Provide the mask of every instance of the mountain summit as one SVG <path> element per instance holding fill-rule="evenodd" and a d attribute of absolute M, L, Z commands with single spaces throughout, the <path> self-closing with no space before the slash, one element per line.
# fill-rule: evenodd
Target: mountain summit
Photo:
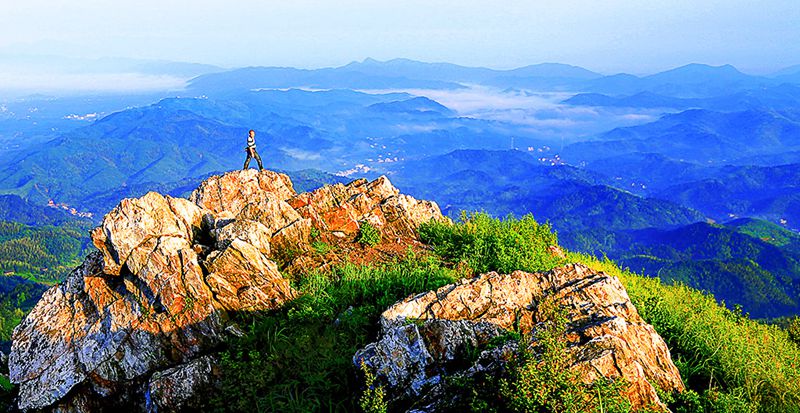
<path fill-rule="evenodd" d="M 152 192 L 138 199 L 126 199 L 104 217 L 103 223 L 91 233 L 98 252 L 93 253 L 59 285 L 51 288 L 15 331 L 9 363 L 11 380 L 20 385 L 19 408 L 25 410 L 51 407 L 68 411 L 98 411 L 113 405 L 138 406 L 143 410 L 176 410 L 213 379 L 214 350 L 229 333 L 237 331 L 226 323 L 228 312 L 272 310 L 297 295 L 278 269 L 314 267 L 310 254 L 312 238 L 352 240 L 366 224 L 377 230 L 384 239 L 403 239 L 409 245 L 419 223 L 443 218 L 436 204 L 402 195 L 385 177 L 369 182 L 360 179 L 347 185 L 326 186 L 314 192 L 296 194 L 287 175 L 249 170 L 209 178 L 192 193 L 190 200 L 169 197 Z"/>
<path fill-rule="evenodd" d="M 195 411 L 204 407 L 222 379 L 220 350 L 229 339 L 244 335 L 235 322 L 235 314 L 276 310 L 301 295 L 284 275 L 323 271 L 336 261 L 372 262 L 395 258 L 399 248 L 423 251 L 418 235 L 422 225 L 451 225 L 434 202 L 417 200 L 398 191 L 386 177 L 327 186 L 297 195 L 288 176 L 269 171 L 244 170 L 208 178 L 186 200 L 151 192 L 139 198 L 122 200 L 91 233 L 96 250 L 59 285 L 50 288 L 13 333 L 9 363 L 10 379 L 19 386 L 18 406 L 21 410 L 74 411 Z M 634 406 L 666 410 L 655 389 L 681 393 L 685 388 L 664 341 L 638 314 L 618 278 L 571 263 L 543 273 L 484 274 L 402 300 L 382 314 L 378 341 L 355 353 L 353 367 L 373 371 L 401 407 L 405 397 L 428 397 L 435 401 L 425 411 L 439 411 L 441 403 L 453 397 L 437 385 L 446 369 L 469 364 L 469 348 L 505 339 L 506 345 L 481 352 L 478 364 L 461 374 L 500 375 L 517 340 L 510 340 L 512 329 L 528 334 L 554 317 L 542 309 L 550 301 L 564 311 L 572 363 L 564 365 L 586 384 L 609 379 L 625 384 L 619 393 Z M 545 251 L 555 263 L 566 263 L 566 256 L 556 245 L 550 244 Z M 321 253 L 319 245 L 334 246 L 336 254 Z"/>

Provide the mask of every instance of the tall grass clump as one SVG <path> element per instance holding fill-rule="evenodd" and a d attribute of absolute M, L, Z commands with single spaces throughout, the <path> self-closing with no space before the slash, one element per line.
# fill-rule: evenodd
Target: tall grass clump
<path fill-rule="evenodd" d="M 453 263 L 464 263 L 477 274 L 495 270 L 501 273 L 508 273 L 518 270 L 531 271 L 546 271 L 565 262 L 549 252 L 548 247 L 557 245 L 557 237 L 549 224 L 538 224 L 532 215 L 526 215 L 520 219 L 510 216 L 503 220 L 495 219 L 484 213 L 477 213 L 469 215 L 462 213 L 460 224 L 446 221 L 431 221 L 421 226 L 419 230 L 422 241 L 432 246 L 437 255 Z"/>
<path fill-rule="evenodd" d="M 778 327 L 757 322 L 738 311 L 732 311 L 717 303 L 714 297 L 681 284 L 665 285 L 658 279 L 646 277 L 622 270 L 613 262 L 579 254 L 569 253 L 568 258 L 620 278 L 639 313 L 668 343 L 673 359 L 691 393 L 679 397 L 688 400 L 696 396 L 692 409 L 679 406 L 678 411 L 741 412 L 800 412 L 800 348 L 790 340 L 788 333 Z"/>

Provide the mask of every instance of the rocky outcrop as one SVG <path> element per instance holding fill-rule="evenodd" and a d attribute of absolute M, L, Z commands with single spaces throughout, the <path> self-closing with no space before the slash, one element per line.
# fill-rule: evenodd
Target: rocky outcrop
<path fill-rule="evenodd" d="M 214 352 L 225 337 L 229 312 L 272 310 L 298 295 L 279 271 L 279 262 L 314 262 L 305 259 L 314 227 L 318 237 L 352 240 L 362 222 L 371 222 L 384 237 L 413 236 L 418 223 L 443 217 L 435 204 L 400 195 L 386 178 L 325 187 L 311 193 L 296 195 L 288 176 L 272 172 L 236 171 L 207 179 L 192 194 L 189 200 L 149 193 L 141 198 L 123 200 L 90 235 L 98 251 L 93 253 L 60 284 L 51 288 L 13 333 L 9 364 L 11 381 L 20 385 L 19 408 L 23 410 L 95 411 L 122 403 L 127 409 L 157 411 L 193 410 L 199 407 L 195 394 L 213 385 Z"/>
<path fill-rule="evenodd" d="M 498 347 L 487 348 L 488 343 L 514 329 L 526 334 L 534 330 L 550 316 L 539 306 L 546 302 L 564 311 L 568 320 L 566 336 L 572 368 L 588 383 L 600 378 L 622 378 L 628 383 L 626 393 L 634 408 L 666 408 L 659 400 L 655 387 L 668 391 L 682 391 L 684 386 L 665 343 L 652 327 L 641 319 L 618 279 L 580 265 L 573 264 L 544 273 L 528 273 L 519 271 L 506 275 L 490 273 L 409 298 L 395 304 L 382 314 L 380 339 L 361 350 L 353 357 L 356 365 L 365 364 L 385 386 L 393 400 L 423 400 L 417 411 L 434 411 L 448 400 L 441 383 L 446 376 L 469 376 L 477 373 L 499 375 L 517 346 L 517 341 L 510 341 Z M 463 366 L 469 350 L 485 348 L 473 366 Z"/>

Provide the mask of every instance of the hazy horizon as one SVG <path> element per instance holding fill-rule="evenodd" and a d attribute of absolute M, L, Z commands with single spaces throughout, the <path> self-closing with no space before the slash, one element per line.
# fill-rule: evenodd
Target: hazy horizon
<path fill-rule="evenodd" d="M 542 62 L 556 62 L 579 66 L 603 73 L 652 73 L 694 62 L 712 65 L 732 64 L 744 72 L 761 74 L 800 64 L 800 45 L 793 41 L 800 37 L 800 8 L 795 1 L 710 0 L 701 2 L 678 0 L 656 4 L 611 0 L 600 6 L 590 0 L 573 0 L 559 4 L 519 1 L 505 2 L 502 7 L 478 1 L 462 1 L 456 6 L 443 2 L 414 0 L 393 4 L 348 0 L 334 4 L 307 0 L 288 3 L 260 2 L 253 0 L 235 2 L 174 0 L 169 2 L 149 0 L 133 3 L 109 3 L 102 0 L 84 0 L 78 3 L 61 0 L 31 0 L 0 5 L 0 15 L 5 17 L 0 29 L 0 54 L 50 55 L 81 58 L 117 57 L 192 62 L 228 67 L 257 66 L 288 66 L 306 68 L 338 66 L 369 57 L 383 61 L 400 57 L 429 62 L 443 61 L 463 65 L 507 69 Z"/>

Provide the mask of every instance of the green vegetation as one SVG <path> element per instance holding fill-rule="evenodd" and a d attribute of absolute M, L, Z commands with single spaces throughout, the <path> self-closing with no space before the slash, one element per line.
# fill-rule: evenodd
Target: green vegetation
<path fill-rule="evenodd" d="M 372 225 L 368 222 L 360 222 L 359 228 L 359 232 L 356 238 L 356 241 L 361 244 L 367 246 L 374 246 L 381 242 L 381 235 L 379 231 Z"/>
<path fill-rule="evenodd" d="M 726 224 L 726 226 L 733 228 L 742 233 L 751 236 L 780 247 L 785 247 L 790 250 L 795 252 L 800 253 L 800 234 L 792 231 L 773 223 L 763 220 L 748 218 L 743 218 Z"/>
<path fill-rule="evenodd" d="M 6 343 L 10 340 L 11 334 L 14 328 L 33 307 L 47 288 L 47 286 L 16 276 L 4 276 L 0 278 L 0 306 L 0 343 Z"/>
<path fill-rule="evenodd" d="M 12 222 L 0 221 L 0 270 L 9 275 L 18 275 L 39 282 L 51 284 L 63 279 L 69 271 L 80 263 L 90 247 L 88 237 L 89 223 L 77 222 L 60 226 L 46 226 L 36 227 Z"/>
<path fill-rule="evenodd" d="M 510 369 L 510 378 L 500 380 L 499 389 L 509 411 L 522 412 L 563 412 L 568 413 L 591 412 L 627 412 L 631 410 L 630 402 L 621 394 L 626 382 L 619 380 L 598 380 L 589 384 L 582 383 L 578 372 L 568 369 L 573 361 L 571 357 L 566 357 L 567 341 L 565 334 L 568 320 L 563 313 L 551 303 L 544 302 L 540 307 L 546 312 L 548 321 L 534 332 L 534 349 L 529 349 L 530 337 L 523 337 L 519 343 L 520 350 Z"/>
<path fill-rule="evenodd" d="M 48 286 L 63 279 L 69 271 L 80 263 L 90 247 L 87 234 L 90 222 L 74 220 L 59 226 L 31 226 L 14 222 L 0 221 L 0 270 L 3 274 L 0 278 L 0 344 L 7 343 L 14 328 L 35 304 Z"/>
<path fill-rule="evenodd" d="M 611 261 L 597 259 L 583 254 L 568 254 L 569 260 L 581 262 L 593 268 L 619 277 L 640 314 L 647 322 L 651 323 L 668 344 L 675 362 L 687 387 L 699 396 L 697 402 L 704 409 L 691 411 L 727 412 L 731 411 L 800 412 L 800 348 L 790 340 L 788 333 L 778 327 L 763 324 L 750 319 L 740 312 L 732 311 L 717 303 L 713 296 L 693 289 L 682 284 L 666 285 L 659 280 L 624 271 Z M 691 396 L 686 394 L 682 400 L 687 404 Z"/>
<path fill-rule="evenodd" d="M 410 255 L 407 259 L 392 264 L 369 266 L 343 265 L 328 272 L 307 274 L 295 281 L 295 286 L 304 294 L 277 312 L 266 314 L 239 314 L 240 325 L 248 326 L 245 337 L 232 340 L 223 355 L 222 367 L 225 373 L 221 391 L 211 402 L 216 411 L 265 411 L 298 412 L 318 411 L 349 412 L 359 411 L 360 397 L 363 391 L 356 376 L 352 358 L 357 350 L 373 340 L 377 336 L 379 314 L 395 302 L 411 294 L 437 288 L 456 281 L 461 274 L 441 266 L 436 261 Z M 379 406 L 378 400 L 372 397 L 371 406 Z"/>
<path fill-rule="evenodd" d="M 546 270 L 563 262 L 546 251 L 557 240 L 546 225 L 540 225 L 531 217 L 500 221 L 478 213 L 457 224 L 431 222 L 420 229 L 423 239 L 435 247 L 433 256 L 410 255 L 397 262 L 367 266 L 344 265 L 325 272 L 315 272 L 298 277 L 293 283 L 304 295 L 277 311 L 266 314 L 238 314 L 240 324 L 247 326 L 247 335 L 231 340 L 223 354 L 223 386 L 212 402 L 216 411 L 383 411 L 385 401 L 382 389 L 373 385 L 365 388 L 358 379 L 359 371 L 352 363 L 354 352 L 377 337 L 379 313 L 396 301 L 412 294 L 431 290 L 480 271 Z M 569 252 L 566 262 L 580 262 L 620 278 L 642 317 L 656 328 L 669 345 L 675 362 L 689 390 L 682 394 L 662 394 L 675 412 L 800 412 L 800 349 L 784 329 L 755 322 L 740 312 L 732 311 L 717 303 L 714 297 L 680 284 L 666 285 L 659 280 L 624 271 L 611 261 Z M 562 366 L 563 343 L 559 339 L 559 325 L 557 321 L 538 333 L 538 359 L 523 351 L 502 383 L 450 380 L 453 389 L 462 389 L 464 405 L 450 406 L 457 411 L 568 411 L 582 401 L 590 410 L 603 411 L 626 411 L 626 404 L 614 396 L 621 382 L 601 382 L 588 386 L 577 382 Z M 521 398 L 535 388 L 543 391 L 541 399 Z"/>
<path fill-rule="evenodd" d="M 557 238 L 548 224 L 539 225 L 530 214 L 518 220 L 510 216 L 503 221 L 494 219 L 483 213 L 470 215 L 462 214 L 462 222 L 458 224 L 447 222 L 433 221 L 422 226 L 419 231 L 423 242 L 433 246 L 437 255 L 451 262 L 465 264 L 477 273 L 492 271 L 507 273 L 520 269 L 531 271 L 546 271 L 564 262 L 548 252 L 546 248 L 557 245 Z"/>

